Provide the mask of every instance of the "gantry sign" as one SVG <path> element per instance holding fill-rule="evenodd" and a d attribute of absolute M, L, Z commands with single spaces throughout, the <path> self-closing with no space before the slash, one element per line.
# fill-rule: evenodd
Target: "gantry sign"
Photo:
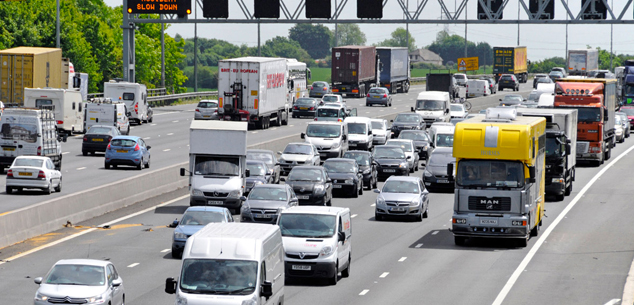
<path fill-rule="evenodd" d="M 250 24 L 283 23 L 287 24 L 310 23 L 332 24 L 337 23 L 375 24 L 379 23 L 394 24 L 546 24 L 634 24 L 634 19 L 623 18 L 634 0 L 618 0 L 619 11 L 614 11 L 607 0 L 518 0 L 524 14 L 517 17 L 517 14 L 503 14 L 506 6 L 510 0 L 458 0 L 459 4 L 452 13 L 447 6 L 447 0 L 419 0 L 417 6 L 408 6 L 410 0 L 300 0 L 296 8 L 286 4 L 285 0 L 254 0 L 252 6 L 248 6 L 244 0 L 123 0 L 123 17 L 124 39 L 123 53 L 124 79 L 134 82 L 134 24 L 139 23 L 233 23 Z M 438 1 L 445 19 L 430 19 L 420 18 L 429 1 Z M 357 1 L 356 19 L 341 19 L 341 14 L 351 1 Z M 146 6 L 153 3 L 166 5 L 167 10 L 152 11 L 161 14 L 162 19 L 154 19 L 140 13 L 147 12 L 148 7 L 157 9 L 157 6 Z M 383 10 L 395 10 L 395 5 L 401 9 L 403 18 L 397 19 L 383 19 Z M 477 5 L 477 18 L 469 19 L 465 12 L 468 4 Z M 581 3 L 581 8 L 576 13 L 571 10 L 567 2 Z M 229 12 L 229 1 L 237 3 L 241 11 Z M 204 18 L 191 18 L 191 13 L 199 7 Z M 564 8 L 562 12 L 555 12 L 555 3 L 560 3 Z"/>

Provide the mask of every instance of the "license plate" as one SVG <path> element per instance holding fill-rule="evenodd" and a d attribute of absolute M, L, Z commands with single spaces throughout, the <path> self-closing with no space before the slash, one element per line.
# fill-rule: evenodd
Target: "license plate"
<path fill-rule="evenodd" d="M 15 148 L 4 147 L 3 150 L 6 151 L 15 151 Z"/>
<path fill-rule="evenodd" d="M 345 88 L 340 89 L 343 91 L 344 91 L 347 89 Z"/>
<path fill-rule="evenodd" d="M 469 96 L 471 97 L 475 96 L 475 94 L 470 93 Z"/>
<path fill-rule="evenodd" d="M 308 110 L 308 108 L 306 107 L 300 107 L 300 110 Z"/>
<path fill-rule="evenodd" d="M 211 116 L 209 115 L 203 115 L 204 118 L 208 118 Z"/>
<path fill-rule="evenodd" d="M 307 200 L 311 197 L 308 196 L 297 196 L 298 199 Z"/>
<path fill-rule="evenodd" d="M 224 203 L 221 201 L 208 201 L 208 205 L 221 205 Z"/>
<path fill-rule="evenodd" d="M 447 180 L 437 180 L 437 183 L 449 183 L 449 181 Z"/>
<path fill-rule="evenodd" d="M 32 173 L 28 172 L 19 172 L 19 174 L 17 175 L 22 176 L 32 176 Z"/>
<path fill-rule="evenodd" d="M 397 171 L 394 169 L 384 169 L 383 172 L 393 173 Z"/>
<path fill-rule="evenodd" d="M 311 270 L 311 266 L 309 265 L 292 265 L 292 270 L 298 270 L 309 271 Z"/>
<path fill-rule="evenodd" d="M 496 224 L 498 223 L 497 219 L 481 219 L 480 222 L 480 224 L 485 224 L 487 225 Z"/>
<path fill-rule="evenodd" d="M 405 211 L 405 208 L 403 207 L 392 207 L 391 206 L 390 211 L 399 212 Z"/>
<path fill-rule="evenodd" d="M 92 141 L 97 142 L 103 142 L 104 140 L 105 139 L 97 138 L 93 138 Z"/>
<path fill-rule="evenodd" d="M 333 184 L 333 188 L 342 188 L 342 185 L 335 184 L 334 186 Z"/>
<path fill-rule="evenodd" d="M 129 151 L 125 150 L 116 150 L 117 153 L 126 153 Z"/>
<path fill-rule="evenodd" d="M 358 145 L 355 143 L 349 143 L 349 146 L 352 147 L 354 146 L 355 147 Z"/>
<path fill-rule="evenodd" d="M 374 98 L 380 98 L 380 96 L 371 96 Z"/>
<path fill-rule="evenodd" d="M 325 157 L 328 155 L 325 153 L 320 153 L 320 157 Z"/>
<path fill-rule="evenodd" d="M 268 214 L 254 214 L 254 218 L 264 218 L 268 219 L 272 218 L 272 215 Z"/>

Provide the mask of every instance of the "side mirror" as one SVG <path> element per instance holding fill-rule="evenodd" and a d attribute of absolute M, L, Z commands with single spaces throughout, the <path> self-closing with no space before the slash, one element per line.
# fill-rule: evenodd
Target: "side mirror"
<path fill-rule="evenodd" d="M 165 284 L 165 292 L 169 294 L 175 294 L 176 290 L 176 286 L 177 282 L 174 278 L 170 277 L 166 279 Z"/>
<path fill-rule="evenodd" d="M 327 178 L 326 181 L 326 183 L 332 183 L 332 179 L 331 178 Z"/>
<path fill-rule="evenodd" d="M 180 176 L 185 176 L 186 174 L 186 169 L 184 168 L 180 168 Z"/>
<path fill-rule="evenodd" d="M 265 297 L 266 299 L 270 298 L 273 294 L 272 287 L 272 283 L 269 281 L 265 281 L 261 284 L 260 295 L 261 297 Z"/>
<path fill-rule="evenodd" d="M 177 227 L 179 223 L 178 219 L 176 219 L 168 226 L 172 228 L 173 228 Z"/>
<path fill-rule="evenodd" d="M 250 177 L 250 170 L 249 169 L 245 169 L 245 177 Z"/>
<path fill-rule="evenodd" d="M 301 139 L 305 139 L 305 135 L 306 137 L 305 133 L 301 133 L 300 136 Z"/>
<path fill-rule="evenodd" d="M 283 182 L 287 181 L 286 180 L 286 178 L 282 177 L 280 177 L 279 180 Z"/>
<path fill-rule="evenodd" d="M 345 140 L 343 141 L 347 140 L 347 135 L 343 134 L 345 135 L 342 135 L 342 140 Z"/>
<path fill-rule="evenodd" d="M 571 153 L 571 146 L 570 144 L 566 144 L 566 155 L 570 155 Z"/>
<path fill-rule="evenodd" d="M 152 147 L 148 145 L 147 148 L 147 150 L 150 150 L 151 148 Z"/>
<path fill-rule="evenodd" d="M 392 123 L 395 121 L 391 120 L 389 121 Z"/>
<path fill-rule="evenodd" d="M 609 118 L 608 110 L 604 108 L 604 118 L 606 122 L 607 120 L 608 122 Z"/>
<path fill-rule="evenodd" d="M 411 107 L 411 112 L 415 112 L 415 111 L 414 107 Z"/>
<path fill-rule="evenodd" d="M 528 167 L 529 175 L 529 183 L 535 183 L 536 181 L 535 174 L 536 176 L 536 171 L 534 166 L 530 166 Z"/>
<path fill-rule="evenodd" d="M 453 171 L 454 171 L 453 169 L 454 165 L 453 163 L 449 163 L 448 165 L 447 163 L 447 176 L 452 177 L 453 175 Z"/>
<path fill-rule="evenodd" d="M 502 99 L 499 99 L 499 101 L 502 101 Z"/>
<path fill-rule="evenodd" d="M 379 164 L 375 161 L 372 161 L 371 164 L 373 165 L 377 165 Z"/>
<path fill-rule="evenodd" d="M 379 194 L 380 194 L 380 190 L 378 189 L 374 189 L 373 192 Z"/>
<path fill-rule="evenodd" d="M 43 279 L 42 277 L 38 277 L 34 279 L 34 283 L 39 285 L 40 284 L 41 284 Z"/>
<path fill-rule="evenodd" d="M 406 159 L 409 160 L 411 159 L 411 156 L 407 156 Z"/>
<path fill-rule="evenodd" d="M 127 112 L 126 115 L 128 117 L 132 116 L 131 115 L 131 112 Z"/>
<path fill-rule="evenodd" d="M 240 199 L 242 201 L 246 201 L 247 199 L 247 197 L 243 196 L 241 196 Z"/>
<path fill-rule="evenodd" d="M 282 155 L 282 152 L 280 151 L 277 152 L 278 155 Z"/>
<path fill-rule="evenodd" d="M 343 243 L 344 241 L 345 243 L 345 233 L 343 232 L 339 232 L 338 235 L 338 241 Z"/>
<path fill-rule="evenodd" d="M 112 283 L 113 287 L 118 287 L 122 284 L 122 280 L 121 278 L 117 278 L 113 280 Z"/>

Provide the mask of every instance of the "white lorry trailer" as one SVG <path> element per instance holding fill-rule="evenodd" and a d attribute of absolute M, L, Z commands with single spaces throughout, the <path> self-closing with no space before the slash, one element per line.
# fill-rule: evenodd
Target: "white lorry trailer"
<path fill-rule="evenodd" d="M 147 90 L 146 85 L 121 81 L 111 80 L 108 82 L 104 83 L 104 98 L 109 98 L 113 101 L 120 101 L 125 103 L 128 110 L 131 114 L 129 118 L 130 120 L 135 122 L 140 125 L 147 122 L 148 116 Z"/>
<path fill-rule="evenodd" d="M 599 57 L 598 50 L 586 49 L 580 50 L 569 50 L 568 53 L 567 65 L 568 67 L 568 75 L 581 75 L 583 76 L 588 75 L 589 72 L 594 71 L 599 69 L 598 62 Z"/>
<path fill-rule="evenodd" d="M 248 173 L 246 169 L 247 134 L 247 122 L 230 122 L 193 120 L 190 126 L 190 145 L 189 152 L 190 160 L 189 164 L 190 206 L 205 206 L 209 205 L 226 207 L 238 214 L 242 204 L 241 198 L 245 190 L 246 180 Z M 185 176 L 187 171 L 181 167 L 180 176 Z"/>
<path fill-rule="evenodd" d="M 295 59 L 287 59 L 287 67 L 289 83 L 289 92 L 290 96 L 288 100 L 291 104 L 291 106 L 294 105 L 296 100 L 304 97 L 308 97 L 309 93 L 307 87 L 307 81 L 310 77 L 310 69 L 308 69 L 306 63 L 300 62 Z"/>
<path fill-rule="evenodd" d="M 269 127 L 272 121 L 275 126 L 288 125 L 289 113 L 291 105 L 289 99 L 290 85 L 288 79 L 287 59 L 283 58 L 244 57 L 219 61 L 218 83 L 219 105 L 219 115 L 221 120 L 246 122 L 258 129 L 265 129 Z"/>
<path fill-rule="evenodd" d="M 59 133 L 67 135 L 74 133 L 80 133 L 85 132 L 84 127 L 84 105 L 80 91 L 68 89 L 47 88 L 41 89 L 24 88 L 24 106 L 30 108 L 39 108 L 43 106 L 53 106 L 57 129 Z"/>

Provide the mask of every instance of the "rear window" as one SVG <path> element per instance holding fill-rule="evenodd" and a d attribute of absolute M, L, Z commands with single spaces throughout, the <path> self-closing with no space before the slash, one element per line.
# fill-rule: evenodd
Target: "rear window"
<path fill-rule="evenodd" d="M 368 93 L 383 93 L 385 92 L 384 89 L 374 88 L 372 89 L 370 89 Z"/>
<path fill-rule="evenodd" d="M 90 128 L 87 134 L 95 134 L 99 135 L 110 134 L 111 130 L 110 128 L 100 127 L 92 127 L 94 128 Z"/>
<path fill-rule="evenodd" d="M 36 108 L 39 108 L 44 105 L 52 105 L 52 100 L 48 99 L 36 99 Z"/>
<path fill-rule="evenodd" d="M 123 100 L 134 100 L 135 96 L 135 94 L 133 93 L 123 93 Z"/>
<path fill-rule="evenodd" d="M 113 146 L 128 147 L 133 147 L 137 144 L 136 141 L 129 139 L 113 139 L 111 142 L 112 147 Z"/>
<path fill-rule="evenodd" d="M 510 76 L 506 75 L 501 77 L 503 78 L 501 79 L 506 80 L 510 80 L 514 79 Z"/>
<path fill-rule="evenodd" d="M 20 159 L 16 159 L 13 165 L 14 166 L 21 166 L 38 167 L 42 167 L 43 161 L 43 160 L 38 159 L 34 159 L 18 158 Z"/>
<path fill-rule="evenodd" d="M 198 106 L 196 107 L 201 108 L 216 108 L 218 107 L 218 103 L 214 102 L 199 102 Z"/>
<path fill-rule="evenodd" d="M 315 101 L 311 99 L 298 99 L 295 103 L 299 105 L 311 105 L 315 103 Z"/>
<path fill-rule="evenodd" d="M 464 75 L 455 75 L 453 76 L 457 79 L 464 79 L 467 77 Z"/>
<path fill-rule="evenodd" d="M 327 84 L 323 83 L 316 82 L 312 84 L 312 86 L 318 88 L 322 88 L 326 86 L 326 85 Z"/>

